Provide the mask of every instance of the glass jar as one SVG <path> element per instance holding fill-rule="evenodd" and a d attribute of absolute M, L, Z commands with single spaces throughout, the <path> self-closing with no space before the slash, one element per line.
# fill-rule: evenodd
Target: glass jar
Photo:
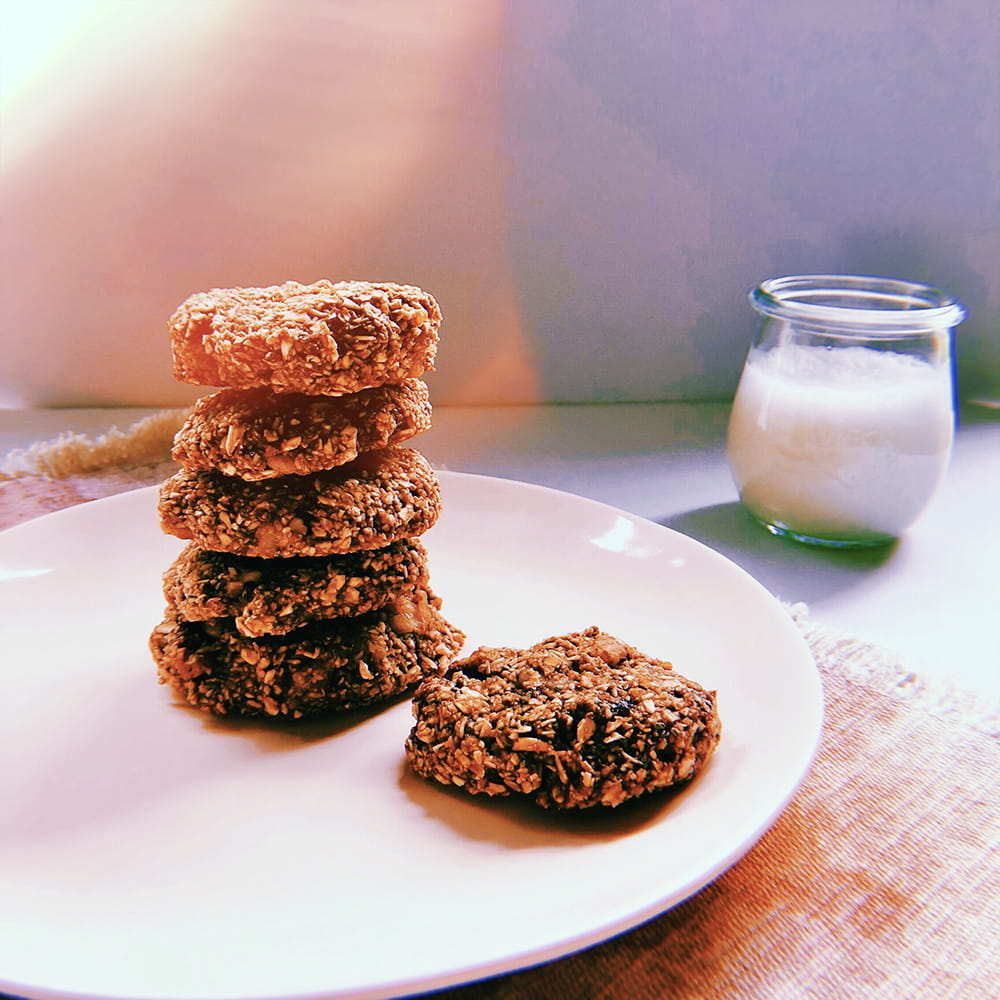
<path fill-rule="evenodd" d="M 940 483 L 950 458 L 955 423 L 952 330 L 965 316 L 963 305 L 934 288 L 898 280 L 857 276 L 815 275 L 777 278 L 763 282 L 749 296 L 762 321 L 743 368 L 729 422 L 728 455 L 742 503 L 770 532 L 829 547 L 881 545 L 899 537 L 922 513 Z"/>

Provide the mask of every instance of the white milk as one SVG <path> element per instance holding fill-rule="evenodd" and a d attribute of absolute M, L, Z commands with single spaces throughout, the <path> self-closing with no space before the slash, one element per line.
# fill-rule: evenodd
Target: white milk
<path fill-rule="evenodd" d="M 898 536 L 917 518 L 935 491 L 946 469 L 953 438 L 952 386 L 948 367 L 935 368 L 924 360 L 862 347 L 837 348 L 786 345 L 768 351 L 752 350 L 742 375 L 730 419 L 728 447 L 731 466 L 744 504 L 762 521 L 807 537 L 859 543 Z"/>

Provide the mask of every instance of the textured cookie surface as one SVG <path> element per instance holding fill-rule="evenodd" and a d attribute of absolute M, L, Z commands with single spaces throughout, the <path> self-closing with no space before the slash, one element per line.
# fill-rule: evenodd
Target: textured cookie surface
<path fill-rule="evenodd" d="M 174 313 L 169 321 L 175 378 L 198 385 L 239 388 L 270 387 L 273 391 L 336 395 L 394 382 L 433 371 L 441 316 L 438 304 L 432 296 L 416 286 L 358 281 L 332 282 L 323 280 L 310 284 L 289 281 L 277 286 L 215 289 L 190 296 Z"/>
<path fill-rule="evenodd" d="M 385 548 L 334 556 L 269 559 L 236 556 L 204 550 L 190 543 L 164 574 L 164 595 L 185 620 L 233 619 L 236 630 L 249 637 L 271 634 L 284 634 L 321 619 L 356 616 L 390 604 L 399 595 L 428 584 L 426 550 L 417 539 L 405 539 Z"/>
<path fill-rule="evenodd" d="M 351 463 L 314 475 L 250 482 L 215 471 L 180 470 L 161 486 L 159 501 L 160 524 L 165 532 L 193 542 L 202 549 L 263 558 L 330 555 L 385 547 L 396 541 L 421 535 L 436 523 L 441 507 L 441 493 L 436 474 L 422 454 L 411 448 L 390 448 L 362 455 Z"/>
<path fill-rule="evenodd" d="M 409 379 L 400 384 L 377 387 L 342 396 L 306 396 L 296 393 L 276 394 L 267 389 L 226 389 L 201 398 L 176 436 L 172 456 L 182 467 L 195 470 L 216 469 L 226 474 L 253 481 L 289 475 L 302 475 L 343 465 L 363 453 L 402 443 L 431 426 L 431 407 L 427 385 L 419 379 Z"/>
<path fill-rule="evenodd" d="M 478 794 L 497 795 L 520 793 L 547 807 L 568 808 L 615 806 L 638 795 L 688 781 L 703 769 L 718 743 L 721 729 L 714 693 L 674 672 L 668 663 L 651 658 L 593 626 L 582 632 L 550 638 L 526 650 L 481 647 L 440 674 L 426 678 L 414 694 L 413 711 L 416 721 L 406 741 L 406 754 L 416 774 Z"/>
<path fill-rule="evenodd" d="M 201 710 L 219 715 L 301 717 L 373 704 L 406 691 L 427 674 L 438 672 L 460 650 L 465 636 L 441 615 L 439 600 L 425 591 L 418 591 L 413 600 L 401 596 L 390 606 L 359 617 L 318 623 L 284 636 L 248 638 L 237 632 L 228 621 L 187 622 L 169 607 L 162 622 L 151 632 L 150 645 L 161 683 L 169 684 L 182 699 Z"/>

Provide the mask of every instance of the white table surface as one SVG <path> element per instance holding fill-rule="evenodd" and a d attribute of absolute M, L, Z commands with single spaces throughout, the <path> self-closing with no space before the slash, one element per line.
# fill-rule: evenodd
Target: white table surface
<path fill-rule="evenodd" d="M 903 539 L 889 549 L 846 551 L 813 548 L 768 534 L 740 507 L 724 450 L 729 406 L 722 402 L 489 407 L 437 407 L 432 428 L 413 442 L 436 467 L 530 482 L 582 495 L 632 512 L 696 538 L 745 568 L 779 599 L 808 604 L 812 618 L 894 651 L 915 674 L 977 692 L 989 700 L 1000 699 L 1000 410 L 965 406 L 947 478 L 928 510 Z M 69 430 L 97 436 L 113 426 L 123 429 L 152 410 L 0 410 L 0 455 Z"/>

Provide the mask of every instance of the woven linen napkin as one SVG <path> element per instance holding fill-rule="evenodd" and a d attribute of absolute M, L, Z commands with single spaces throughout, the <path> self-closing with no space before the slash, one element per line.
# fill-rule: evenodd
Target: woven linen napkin
<path fill-rule="evenodd" d="M 693 898 L 630 933 L 576 955 L 536 969 L 434 994 L 438 1000 L 512 1000 L 531 997 L 576 1000 L 650 1000 L 720 998 L 907 1000 L 914 998 L 996 1000 L 1000 977 L 1000 859 L 998 813 L 996 719 L 956 692 L 939 697 L 879 649 L 811 623 L 800 606 L 792 609 L 816 659 L 823 681 L 826 715 L 819 753 L 803 786 L 773 827 L 740 862 Z"/>
<path fill-rule="evenodd" d="M 1000 825 L 998 718 L 970 696 L 925 684 L 887 651 L 811 621 L 804 605 L 788 607 L 815 657 L 824 686 L 825 720 L 820 749 L 806 781 L 778 820 L 742 860 L 689 900 L 624 935 L 547 965 L 432 994 L 439 1000 L 723 1000 L 908 1000 L 912 998 L 995 1000 L 1000 982 Z M 0 468 L 0 529 L 52 510 L 160 481 L 170 472 L 169 441 L 183 414 L 170 410 L 96 441 L 70 437 L 11 454 Z M 489 934 L 490 912 L 475 915 Z"/>

